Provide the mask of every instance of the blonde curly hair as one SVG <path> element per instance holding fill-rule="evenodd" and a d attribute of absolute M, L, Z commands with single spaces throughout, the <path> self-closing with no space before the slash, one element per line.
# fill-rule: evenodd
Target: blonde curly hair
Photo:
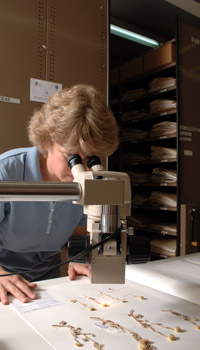
<path fill-rule="evenodd" d="M 104 101 L 100 93 L 93 86 L 82 84 L 78 84 L 54 94 L 50 97 L 49 101 L 42 106 L 39 110 L 35 111 L 28 125 L 28 136 L 31 143 L 38 148 L 40 153 L 46 156 L 46 145 L 55 142 L 65 148 L 67 152 L 78 150 L 87 155 L 109 156 L 118 148 L 118 128 L 115 118 L 109 108 Z"/>

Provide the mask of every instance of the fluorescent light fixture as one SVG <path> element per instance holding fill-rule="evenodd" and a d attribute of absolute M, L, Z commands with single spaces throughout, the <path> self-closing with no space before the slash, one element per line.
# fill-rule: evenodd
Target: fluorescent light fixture
<path fill-rule="evenodd" d="M 111 34 L 113 34 L 129 40 L 139 43 L 146 46 L 153 47 L 159 46 L 159 42 L 156 41 L 152 39 L 136 33 L 123 28 L 119 27 L 115 25 L 111 24 L 110 26 L 110 30 Z"/>

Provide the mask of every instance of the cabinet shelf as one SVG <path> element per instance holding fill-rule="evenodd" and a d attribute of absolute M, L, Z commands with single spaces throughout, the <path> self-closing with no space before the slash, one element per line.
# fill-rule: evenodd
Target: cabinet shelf
<path fill-rule="evenodd" d="M 121 102 L 123 106 L 125 104 L 130 104 L 138 102 L 143 102 L 144 100 L 148 100 L 158 98 L 164 98 L 165 95 L 167 95 L 172 92 L 176 93 L 176 86 L 173 85 L 173 86 L 165 88 L 152 92 L 148 92 L 145 94 L 141 96 L 131 99 L 123 100 L 123 98 Z"/>
<path fill-rule="evenodd" d="M 157 159 L 150 160 L 131 162 L 128 164 L 126 164 L 126 166 L 130 166 L 131 164 L 131 166 L 144 165 L 151 165 L 163 163 L 175 163 L 177 162 L 177 158 L 172 158 L 168 159 L 163 159 L 155 160 Z M 125 165 L 123 162 L 121 163 Z"/>
<path fill-rule="evenodd" d="M 177 183 L 168 183 L 164 182 L 158 183 L 136 183 L 132 182 L 131 184 L 134 186 L 139 187 L 176 187 L 177 185 Z"/>
<path fill-rule="evenodd" d="M 176 236 L 177 234 L 176 232 L 172 232 L 167 230 L 158 230 L 146 227 L 141 227 L 134 225 L 134 231 L 139 231 L 151 233 L 156 234 L 165 235 Z"/>
<path fill-rule="evenodd" d="M 172 134 L 170 135 L 164 135 L 157 137 L 151 137 L 139 140 L 132 140 L 126 141 L 126 144 L 130 144 L 145 143 L 154 141 L 158 141 L 168 139 L 176 139 L 176 134 Z M 122 144 L 125 143 L 123 140 Z"/>
<path fill-rule="evenodd" d="M 138 118 L 134 118 L 131 122 L 127 122 L 123 121 L 122 123 L 124 126 L 128 124 L 129 124 L 130 127 L 130 125 L 138 123 L 138 122 L 141 123 L 145 121 L 151 120 L 159 118 L 168 117 L 172 116 L 176 114 L 176 109 L 173 109 L 169 110 L 162 112 L 158 114 L 150 114 L 143 116 L 145 117 Z"/>
<path fill-rule="evenodd" d="M 174 71 L 176 67 L 176 61 L 173 61 L 169 63 L 151 70 L 151 71 L 146 72 L 142 72 L 142 73 L 134 77 L 130 77 L 126 79 L 119 78 L 119 74 L 117 72 L 118 79 L 114 78 L 115 82 L 113 84 L 111 80 L 111 88 L 114 89 L 119 87 L 119 84 L 124 86 L 127 85 L 128 87 L 129 83 L 131 86 L 133 83 L 136 84 L 141 82 L 141 80 L 145 81 L 146 80 L 148 81 L 152 79 L 156 76 L 161 76 L 163 73 L 166 77 L 166 75 L 170 76 L 169 75 L 173 74 Z"/>
<path fill-rule="evenodd" d="M 172 207 L 160 206 L 144 205 L 132 205 L 132 208 L 135 209 L 139 209 L 143 210 L 141 209 L 156 211 L 170 211 L 175 212 L 177 211 L 177 207 Z"/>

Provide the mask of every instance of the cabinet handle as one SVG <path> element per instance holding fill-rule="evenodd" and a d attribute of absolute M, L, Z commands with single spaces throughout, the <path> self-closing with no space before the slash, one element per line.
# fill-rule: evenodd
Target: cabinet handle
<path fill-rule="evenodd" d="M 190 212 L 191 218 L 191 245 L 195 247 L 198 247 L 199 246 L 199 242 L 195 241 L 194 238 L 194 230 L 195 222 L 196 212 L 196 208 L 192 208 Z"/>

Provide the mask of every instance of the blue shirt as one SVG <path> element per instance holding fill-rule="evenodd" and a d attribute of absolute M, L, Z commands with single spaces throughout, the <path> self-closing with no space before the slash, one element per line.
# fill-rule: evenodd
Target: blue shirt
<path fill-rule="evenodd" d="M 26 270 L 47 267 L 60 262 L 60 253 L 61 247 L 65 244 L 77 225 L 85 225 L 86 223 L 82 206 L 74 204 L 70 202 L 0 202 L 0 265 L 6 270 L 10 272 L 15 272 L 22 269 L 24 272 L 23 276 L 30 280 L 36 280 L 55 277 L 59 275 L 59 270 L 52 270 L 47 273 L 26 273 Z M 11 150 L 0 155 L 0 180 L 29 181 L 43 181 L 39 164 L 39 153 L 36 147 L 30 147 Z"/>

